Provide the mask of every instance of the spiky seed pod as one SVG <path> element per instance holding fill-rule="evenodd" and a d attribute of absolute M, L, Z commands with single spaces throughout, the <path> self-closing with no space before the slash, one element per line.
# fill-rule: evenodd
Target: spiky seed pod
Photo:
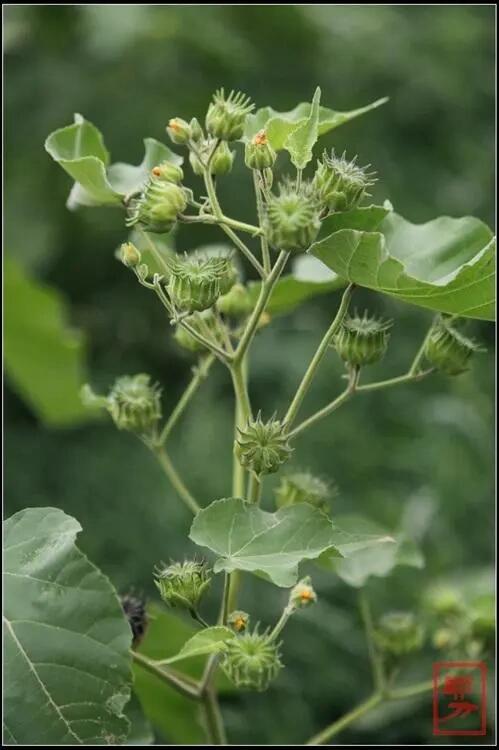
<path fill-rule="evenodd" d="M 267 631 L 259 635 L 257 628 L 252 632 L 248 632 L 227 641 L 227 645 L 222 662 L 222 669 L 230 680 L 238 687 L 262 691 L 266 690 L 269 685 L 277 676 L 283 666 L 280 657 L 280 644 L 271 640 Z"/>
<path fill-rule="evenodd" d="M 246 117 L 253 110 L 255 105 L 251 102 L 250 98 L 240 92 L 231 91 L 228 97 L 226 96 L 223 88 L 216 91 L 209 106 L 206 117 L 206 128 L 210 135 L 216 138 L 227 141 L 239 140 L 243 135 Z"/>
<path fill-rule="evenodd" d="M 156 179 L 168 182 L 181 183 L 184 177 L 183 171 L 181 167 L 171 162 L 164 161 L 151 169 L 151 176 Z"/>
<path fill-rule="evenodd" d="M 141 260 L 141 253 L 133 243 L 127 242 L 121 245 L 120 252 L 120 257 L 122 262 L 125 266 L 129 268 L 133 268 L 140 264 Z"/>
<path fill-rule="evenodd" d="M 370 316 L 365 312 L 362 318 L 357 315 L 345 317 L 334 339 L 333 344 L 339 355 L 344 361 L 352 366 L 359 367 L 374 363 L 382 359 L 386 352 L 390 335 L 391 322 L 378 320 Z"/>
<path fill-rule="evenodd" d="M 241 284 L 236 282 L 229 292 L 218 299 L 216 305 L 217 309 L 223 314 L 229 317 L 237 318 L 244 317 L 250 313 L 254 305 L 247 288 Z"/>
<path fill-rule="evenodd" d="M 144 599 L 130 593 L 121 596 L 120 600 L 123 611 L 129 622 L 132 633 L 132 648 L 137 648 L 144 637 L 148 624 L 148 620 L 145 606 L 146 604 Z"/>
<path fill-rule="evenodd" d="M 469 361 L 473 353 L 484 350 L 476 342 L 466 337 L 454 327 L 442 319 L 432 330 L 425 348 L 426 359 L 437 369 L 443 373 L 453 377 L 467 371 Z"/>
<path fill-rule="evenodd" d="M 173 143 L 180 145 L 186 144 L 190 139 L 192 135 L 190 125 L 184 119 L 176 117 L 169 120 L 166 130 Z"/>
<path fill-rule="evenodd" d="M 130 228 L 139 222 L 148 232 L 163 233 L 170 231 L 177 219 L 178 214 L 184 211 L 187 205 L 187 196 L 182 187 L 170 181 L 151 176 L 139 198 L 131 200 L 127 209 L 128 213 L 126 224 Z"/>
<path fill-rule="evenodd" d="M 306 250 L 315 239 L 321 226 L 317 204 L 306 183 L 299 190 L 291 181 L 279 185 L 279 195 L 273 195 L 269 198 L 264 219 L 264 228 L 268 241 L 275 250 L 283 250 L 293 253 L 298 253 Z"/>
<path fill-rule="evenodd" d="M 133 376 L 122 376 L 115 381 L 107 399 L 107 408 L 118 429 L 126 430 L 141 435 L 150 435 L 154 432 L 161 417 L 161 388 L 156 384 L 151 384 L 151 377 L 146 374 L 140 374 Z"/>
<path fill-rule="evenodd" d="M 335 488 L 329 483 L 307 472 L 295 472 L 283 476 L 278 487 L 275 491 L 276 501 L 276 505 L 278 508 L 305 502 L 326 511 L 328 505 L 328 501 L 335 493 Z"/>
<path fill-rule="evenodd" d="M 292 451 L 284 425 L 279 421 L 273 418 L 263 423 L 260 412 L 255 420 L 249 420 L 245 428 L 238 430 L 239 436 L 235 444 L 235 452 L 241 465 L 257 475 L 275 473 L 279 467 L 289 459 Z"/>
<path fill-rule="evenodd" d="M 424 639 L 424 631 L 420 623 L 418 623 L 413 614 L 409 612 L 394 612 L 386 614 L 382 617 L 375 631 L 375 639 L 380 649 L 385 652 L 394 656 L 401 656 L 420 649 L 422 647 Z"/>
<path fill-rule="evenodd" d="M 190 122 L 191 138 L 195 143 L 199 142 L 204 138 L 204 134 L 199 122 L 197 118 L 193 117 Z"/>
<path fill-rule="evenodd" d="M 226 142 L 221 142 L 217 148 L 210 162 L 210 173 L 215 176 L 221 176 L 231 171 L 236 152 L 230 150 Z M 198 152 L 202 160 L 206 164 L 214 144 L 213 139 L 208 139 L 198 143 Z M 189 155 L 189 160 L 194 173 L 199 176 L 203 176 L 204 170 L 203 165 L 198 157 L 198 155 L 191 151 Z"/>
<path fill-rule="evenodd" d="M 274 164 L 276 160 L 276 153 L 268 141 L 267 135 L 265 130 L 261 130 L 245 145 L 245 162 L 247 167 L 254 170 L 259 170 L 270 169 Z"/>
<path fill-rule="evenodd" d="M 239 610 L 235 610 L 229 614 L 227 620 L 227 624 L 235 631 L 239 633 L 246 631 L 249 625 L 250 617 L 248 613 Z"/>
<path fill-rule="evenodd" d="M 308 575 L 297 583 L 290 592 L 289 605 L 292 609 L 305 608 L 317 602 L 317 595 L 311 584 L 311 580 Z"/>
<path fill-rule="evenodd" d="M 350 161 L 346 157 L 345 152 L 340 158 L 332 151 L 331 156 L 324 152 L 322 161 L 318 162 L 317 169 L 312 182 L 313 188 L 323 211 L 327 213 L 334 211 L 345 211 L 356 207 L 363 199 L 369 195 L 368 190 L 376 181 L 374 172 L 368 172 L 369 165 L 360 168 L 356 163 L 356 157 Z"/>
<path fill-rule="evenodd" d="M 184 320 L 195 330 L 206 338 L 221 347 L 224 341 L 224 332 L 221 327 L 219 319 L 214 315 L 213 310 L 209 309 L 201 312 L 195 312 Z M 174 338 L 180 346 L 188 351 L 195 353 L 199 353 L 206 352 L 206 347 L 199 341 L 181 325 L 177 324 L 175 331 Z"/>
<path fill-rule="evenodd" d="M 211 583 L 210 570 L 204 562 L 190 561 L 185 561 L 181 563 L 173 563 L 167 566 L 163 566 L 155 570 L 155 583 L 164 602 L 173 607 L 179 607 L 191 610 L 196 610 L 201 599 Z"/>
<path fill-rule="evenodd" d="M 167 260 L 169 272 L 168 291 L 173 302 L 178 309 L 189 312 L 201 311 L 212 307 L 220 296 L 227 293 L 237 280 L 237 271 L 230 256 L 206 256 L 199 254 L 183 255 L 178 255 Z"/>

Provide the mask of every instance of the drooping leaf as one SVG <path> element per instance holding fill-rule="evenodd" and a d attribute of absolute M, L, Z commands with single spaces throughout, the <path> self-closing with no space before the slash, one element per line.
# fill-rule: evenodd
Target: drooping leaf
<path fill-rule="evenodd" d="M 82 422 L 90 418 L 89 412 L 82 405 L 79 394 L 82 384 L 86 381 L 85 364 L 85 346 L 81 332 L 70 328 L 67 322 L 68 314 L 65 301 L 56 289 L 42 285 L 27 277 L 22 269 L 13 260 L 5 259 L 4 267 L 5 277 L 4 286 L 6 311 L 4 330 L 5 340 L 5 369 L 10 384 L 46 424 L 53 426 L 62 426 Z"/>
<path fill-rule="evenodd" d="M 131 165 L 119 162 L 109 166 L 110 157 L 105 147 L 101 133 L 95 126 L 76 113 L 74 124 L 57 130 L 49 135 L 45 143 L 45 148 L 50 155 L 75 181 L 67 201 L 68 208 L 73 209 L 83 206 L 121 205 L 123 197 L 139 190 L 145 181 L 151 168 L 162 161 L 168 161 L 179 165 L 183 162 L 183 158 L 171 151 L 168 147 L 152 138 L 144 139 L 145 152 L 144 159 L 140 165 Z"/>
<path fill-rule="evenodd" d="M 390 295 L 400 300 L 440 312 L 474 318 L 493 320 L 495 316 L 495 240 L 490 230 L 483 222 L 471 217 L 457 219 L 442 217 L 421 225 L 412 224 L 394 213 L 389 213 L 375 232 L 341 229 L 313 244 L 309 251 L 342 277 L 358 284 Z"/>
<path fill-rule="evenodd" d="M 191 527 L 190 537 L 196 544 L 208 548 L 218 555 L 214 568 L 214 572 L 240 570 L 254 572 L 282 587 L 292 586 L 296 582 L 299 563 L 303 560 L 316 558 L 326 550 L 332 548 L 334 543 L 334 533 L 332 524 L 322 512 L 305 503 L 280 509 L 275 513 L 269 513 L 238 498 L 228 498 L 213 502 L 197 514 Z"/>
<path fill-rule="evenodd" d="M 254 115 L 247 116 L 244 140 L 250 140 L 260 129 L 266 129 L 268 139 L 275 150 L 283 149 L 289 136 L 309 118 L 312 104 L 308 103 L 301 103 L 292 110 L 287 112 L 279 112 L 269 107 L 260 108 Z M 324 134 L 343 124 L 380 106 L 388 101 L 387 97 L 377 100 L 366 106 L 346 112 L 341 112 L 323 107 L 319 107 L 319 115 L 318 132 L 319 136 Z"/>
<path fill-rule="evenodd" d="M 5 524 L 5 567 L 4 652 L 5 658 L 4 717 L 10 742 L 21 745 L 84 744 L 118 744 L 126 740 L 130 724 L 122 712 L 130 697 L 131 681 L 130 649 L 131 631 L 111 582 L 76 548 L 74 541 L 81 527 L 75 519 L 54 508 L 28 508 L 12 516 Z"/>
<path fill-rule="evenodd" d="M 284 147 L 290 153 L 291 161 L 297 169 L 302 170 L 311 161 L 313 154 L 313 148 L 319 136 L 319 113 L 321 90 L 317 87 L 311 104 L 309 116 L 294 130 L 290 134 L 286 140 Z"/>
<path fill-rule="evenodd" d="M 375 523 L 356 516 L 344 516 L 337 519 L 338 526 L 342 529 L 345 536 L 344 546 L 339 538 L 335 545 L 344 556 L 341 558 L 324 555 L 319 560 L 320 565 L 334 572 L 346 583 L 354 587 L 362 587 L 371 576 L 382 577 L 388 576 L 396 566 L 405 566 L 422 568 L 424 564 L 424 558 L 415 544 L 402 534 L 389 534 Z"/>
<path fill-rule="evenodd" d="M 224 626 L 213 626 L 200 631 L 196 633 L 186 642 L 178 653 L 164 661 L 165 665 L 197 656 L 207 655 L 220 652 L 224 649 L 226 642 L 235 636 L 235 632 Z"/>

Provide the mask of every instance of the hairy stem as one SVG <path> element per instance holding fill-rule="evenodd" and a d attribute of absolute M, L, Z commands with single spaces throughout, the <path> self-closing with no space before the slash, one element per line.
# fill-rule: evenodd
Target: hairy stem
<path fill-rule="evenodd" d="M 247 499 L 249 503 L 258 504 L 260 501 L 262 488 L 261 477 L 259 477 L 252 472 L 251 471 L 249 475 L 248 484 Z"/>
<path fill-rule="evenodd" d="M 364 626 L 373 675 L 375 688 L 382 694 L 385 690 L 386 680 L 384 672 L 384 667 L 382 658 L 376 646 L 374 638 L 374 627 L 369 600 L 365 591 L 361 590 L 359 594 L 359 606 Z"/>
<path fill-rule="evenodd" d="M 408 374 L 413 375 L 419 372 L 420 365 L 423 359 L 427 344 L 431 335 L 436 322 L 438 318 L 437 315 L 433 320 L 413 361 L 409 369 Z"/>
<path fill-rule="evenodd" d="M 194 700 L 199 700 L 200 695 L 198 686 L 172 670 L 164 666 L 160 666 L 156 663 L 139 653 L 131 651 L 132 659 L 141 667 L 172 687 L 178 692 L 183 695 Z"/>
<path fill-rule="evenodd" d="M 327 405 L 315 413 L 305 420 L 289 433 L 289 438 L 295 438 L 306 429 L 332 413 L 353 396 L 356 391 L 359 373 L 358 369 L 352 369 L 349 378 L 349 382 L 346 389 L 335 399 Z"/>
<path fill-rule="evenodd" d="M 257 209 L 257 213 L 260 226 L 263 226 L 264 212 L 264 207 L 262 197 L 262 190 L 260 182 L 261 178 L 256 170 L 253 170 L 253 174 L 254 188 L 256 197 Z M 261 236 L 261 247 L 263 266 L 266 275 L 270 272 L 271 265 L 269 247 L 267 239 L 264 233 Z"/>
<path fill-rule="evenodd" d="M 393 386 L 410 382 L 418 382 L 434 372 L 434 368 L 431 368 L 426 370 L 417 372 L 413 374 L 409 373 L 382 381 L 363 385 L 359 385 L 355 388 L 357 392 L 361 392 L 377 390 Z"/>
<path fill-rule="evenodd" d="M 380 703 L 383 697 L 378 693 L 374 693 L 371 697 L 331 724 L 322 731 L 307 741 L 306 745 L 322 745 L 358 719 L 370 711 Z"/>
<path fill-rule="evenodd" d="M 172 463 L 170 458 L 164 447 L 153 448 L 153 451 L 166 475 L 179 496 L 190 510 L 195 514 L 200 510 L 200 506 L 189 491 L 183 482 Z"/>
<path fill-rule="evenodd" d="M 284 420 L 287 424 L 289 428 L 296 417 L 303 400 L 310 386 L 318 368 L 325 354 L 347 311 L 354 286 L 352 283 L 348 285 L 343 293 L 341 301 L 336 315 L 330 326 L 319 345 L 305 373 L 293 399 Z"/>
<path fill-rule="evenodd" d="M 204 695 L 202 699 L 203 712 L 205 717 L 207 737 L 210 744 L 215 745 L 226 745 L 227 741 L 225 731 L 216 693 L 211 687 Z"/>

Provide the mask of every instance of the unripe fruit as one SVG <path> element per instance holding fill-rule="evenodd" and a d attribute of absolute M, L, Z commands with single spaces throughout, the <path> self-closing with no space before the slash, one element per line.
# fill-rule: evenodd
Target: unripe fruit
<path fill-rule="evenodd" d="M 210 162 L 210 173 L 215 176 L 220 176 L 226 174 L 231 171 L 236 152 L 230 150 L 226 142 L 221 142 L 217 148 Z M 214 144 L 213 140 L 208 140 L 198 143 L 198 151 L 204 163 L 206 164 Z M 191 151 L 189 155 L 189 161 L 194 173 L 199 176 L 204 175 L 204 170 L 203 165 L 197 155 Z"/>
<path fill-rule="evenodd" d="M 362 318 L 357 315 L 350 317 L 345 317 L 336 336 L 333 343 L 340 357 L 351 366 L 360 367 L 377 362 L 382 359 L 386 352 L 390 335 L 389 330 L 392 322 L 378 320 L 368 317 L 366 312 Z"/>
<path fill-rule="evenodd" d="M 420 649 L 423 645 L 424 633 L 422 626 L 416 620 L 413 614 L 408 612 L 393 612 L 387 614 L 382 617 L 375 631 L 375 639 L 380 649 L 385 652 L 394 656 L 401 656 Z"/>
<path fill-rule="evenodd" d="M 274 473 L 288 460 L 292 452 L 284 425 L 280 422 L 272 418 L 267 422 L 263 422 L 259 413 L 256 420 L 249 420 L 244 429 L 238 429 L 239 436 L 235 445 L 235 452 L 241 465 L 258 475 Z"/>
<path fill-rule="evenodd" d="M 155 583 L 163 600 L 171 607 L 179 607 L 191 610 L 196 610 L 201 598 L 208 588 L 211 582 L 210 572 L 205 563 L 193 561 L 185 561 L 181 563 L 173 563 L 168 566 L 163 566 L 155 571 Z"/>
<path fill-rule="evenodd" d="M 222 668 L 226 675 L 237 687 L 252 689 L 259 691 L 265 690 L 276 677 L 283 666 L 280 657 L 280 645 L 272 641 L 267 633 L 260 634 L 255 630 L 228 640 L 222 663 Z"/>
<path fill-rule="evenodd" d="M 189 255 L 183 256 L 178 255 L 167 260 L 169 272 L 168 289 L 171 300 L 179 310 L 190 312 L 205 310 L 213 306 L 219 297 L 229 291 L 237 279 L 237 272 L 231 258 L 227 256 L 207 257 L 200 255 Z"/>
<path fill-rule="evenodd" d="M 229 317 L 239 318 L 248 315 L 251 311 L 254 305 L 247 288 L 241 284 L 238 283 L 233 286 L 229 292 L 218 299 L 216 305 L 217 309 L 223 314 Z"/>
<path fill-rule="evenodd" d="M 333 493 L 330 484 L 306 472 L 297 472 L 283 476 L 278 487 L 275 492 L 276 500 L 276 505 L 278 508 L 305 502 L 310 504 L 323 510 L 327 510 L 327 502 Z"/>
<path fill-rule="evenodd" d="M 468 370 L 468 363 L 473 353 L 482 349 L 477 343 L 466 337 L 455 328 L 445 321 L 441 321 L 432 329 L 425 348 L 425 355 L 430 364 L 443 373 L 452 376 L 458 375 Z"/>
<path fill-rule="evenodd" d="M 330 158 L 325 151 L 322 162 L 318 162 L 317 169 L 312 182 L 312 186 L 322 210 L 327 213 L 334 211 L 346 211 L 356 207 L 368 194 L 367 189 L 375 183 L 374 173 L 366 172 L 370 165 L 361 168 L 356 163 L 356 157 L 351 161 L 346 160 L 345 153 L 338 158 L 333 151 Z"/>
<path fill-rule="evenodd" d="M 239 140 L 243 136 L 245 122 L 247 115 L 254 109 L 254 105 L 249 98 L 240 92 L 231 91 L 227 98 L 225 95 L 223 87 L 214 94 L 212 103 L 210 103 L 206 117 L 206 127 L 209 134 L 215 138 L 227 141 Z"/>
<path fill-rule="evenodd" d="M 189 124 L 181 118 L 171 118 L 167 126 L 166 130 L 173 143 L 180 145 L 186 144 L 190 139 L 192 134 Z"/>
<path fill-rule="evenodd" d="M 278 196 L 272 195 L 268 201 L 264 223 L 264 230 L 269 242 L 274 249 L 297 253 L 305 251 L 315 239 L 319 231 L 321 224 L 316 202 L 306 185 L 298 190 L 291 182 L 280 186 L 280 192 Z"/>
<path fill-rule="evenodd" d="M 187 205 L 187 199 L 185 191 L 178 185 L 173 182 L 152 177 L 148 182 L 140 198 L 131 200 L 128 209 L 128 217 L 125 224 L 130 227 L 138 223 L 142 225 L 147 231 L 155 233 L 164 233 L 170 231 L 177 219 L 178 214 L 184 211 Z"/>
<path fill-rule="evenodd" d="M 268 141 L 265 130 L 260 130 L 245 147 L 245 162 L 247 167 L 254 170 L 259 170 L 270 169 L 274 164 L 276 160 L 276 153 Z"/>
<path fill-rule="evenodd" d="M 161 390 L 157 384 L 151 384 L 150 376 L 146 374 L 140 374 L 133 376 L 122 376 L 116 380 L 109 394 L 107 407 L 110 414 L 117 427 L 141 435 L 149 435 L 153 433 L 161 416 Z"/>
<path fill-rule="evenodd" d="M 211 309 L 200 312 L 195 312 L 184 320 L 195 330 L 206 338 L 219 346 L 223 346 L 224 337 L 224 333 L 217 318 Z M 187 330 L 181 324 L 177 324 L 175 331 L 174 338 L 180 346 L 188 351 L 195 353 L 201 353 L 206 351 L 206 347 Z"/>

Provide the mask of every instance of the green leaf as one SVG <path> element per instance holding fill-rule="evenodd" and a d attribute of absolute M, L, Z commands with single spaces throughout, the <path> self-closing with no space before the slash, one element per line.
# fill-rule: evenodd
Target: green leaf
<path fill-rule="evenodd" d="M 235 633 L 227 627 L 221 626 L 213 626 L 194 634 L 183 646 L 179 653 L 163 661 L 166 665 L 195 656 L 206 655 L 223 651 L 227 640 L 235 637 Z"/>
<path fill-rule="evenodd" d="M 183 158 L 169 149 L 167 146 L 151 138 L 146 138 L 144 141 L 145 155 L 141 164 L 136 166 L 124 163 L 118 162 L 110 166 L 108 173 L 108 179 L 115 190 L 122 196 L 128 195 L 140 190 L 147 179 L 152 168 L 162 162 L 169 162 L 180 166 L 183 162 Z"/>
<path fill-rule="evenodd" d="M 323 220 L 319 234 L 319 239 L 324 238 L 342 229 L 350 229 L 362 231 L 372 232 L 376 230 L 387 216 L 394 210 L 391 205 L 387 200 L 383 206 L 372 205 L 365 207 L 358 207 L 349 211 L 335 212 Z"/>
<path fill-rule="evenodd" d="M 493 320 L 495 316 L 495 240 L 489 228 L 480 220 L 470 217 L 458 219 L 442 217 L 421 225 L 412 224 L 394 213 L 389 213 L 379 227 L 379 233 L 342 229 L 313 244 L 309 252 L 341 276 L 357 284 L 392 296 L 400 300 L 440 312 L 474 318 Z"/>
<path fill-rule="evenodd" d="M 302 170 L 311 161 L 313 154 L 313 148 L 318 139 L 319 133 L 318 129 L 319 123 L 319 110 L 321 93 L 321 89 L 317 86 L 312 102 L 309 115 L 306 120 L 290 133 L 285 143 L 285 149 L 290 153 L 291 161 L 297 169 Z"/>
<path fill-rule="evenodd" d="M 131 681 L 130 649 L 131 631 L 110 581 L 75 546 L 74 541 L 81 527 L 75 519 L 54 508 L 28 508 L 12 516 L 5 524 L 5 570 L 4 653 L 5 659 L 4 718 L 11 743 L 20 745 L 85 744 L 119 744 L 125 740 L 129 730 L 129 723 L 122 711 L 130 697 Z"/>
<path fill-rule="evenodd" d="M 4 285 L 6 313 L 4 329 L 5 341 L 5 369 L 10 384 L 45 423 L 51 426 L 62 426 L 87 421 L 91 416 L 80 401 L 80 388 L 87 379 L 84 365 L 85 347 L 82 333 L 67 326 L 68 311 L 65 300 L 55 289 L 38 283 L 27 277 L 21 268 L 12 260 L 6 258 L 4 264 L 5 278 Z"/>
<path fill-rule="evenodd" d="M 150 745 L 154 743 L 154 736 L 152 728 L 144 713 L 139 700 L 134 691 L 130 700 L 126 707 L 125 714 L 130 723 L 130 731 L 126 743 L 128 745 Z"/>
<path fill-rule="evenodd" d="M 266 128 L 268 140 L 275 150 L 283 149 L 288 138 L 294 131 L 305 123 L 310 116 L 312 105 L 308 103 L 301 103 L 292 110 L 287 112 L 278 112 L 269 107 L 260 108 L 254 115 L 249 115 L 246 120 L 246 126 L 244 140 L 249 140 L 260 130 Z M 318 135 L 323 135 L 341 125 L 380 106 L 388 101 L 386 97 L 375 101 L 364 107 L 346 112 L 341 112 L 323 107 L 319 107 Z"/>
<path fill-rule="evenodd" d="M 338 524 L 345 536 L 343 545 L 340 537 L 336 542 L 336 546 L 345 557 L 340 558 L 323 555 L 319 561 L 320 565 L 334 572 L 346 583 L 354 587 L 362 587 L 371 576 L 387 577 L 396 566 L 408 566 L 418 568 L 423 568 L 424 560 L 420 552 L 415 545 L 402 534 L 389 535 L 376 524 L 356 516 L 344 516 L 337 519 Z"/>
<path fill-rule="evenodd" d="M 238 498 L 228 498 L 215 501 L 197 514 L 191 527 L 190 538 L 198 545 L 209 548 L 219 556 L 214 565 L 214 572 L 231 571 L 237 569 L 256 573 L 282 587 L 292 586 L 297 581 L 298 565 L 303 560 L 316 558 L 334 545 L 334 531 L 330 520 L 319 510 L 306 503 L 285 507 L 274 513 L 269 513 Z"/>

